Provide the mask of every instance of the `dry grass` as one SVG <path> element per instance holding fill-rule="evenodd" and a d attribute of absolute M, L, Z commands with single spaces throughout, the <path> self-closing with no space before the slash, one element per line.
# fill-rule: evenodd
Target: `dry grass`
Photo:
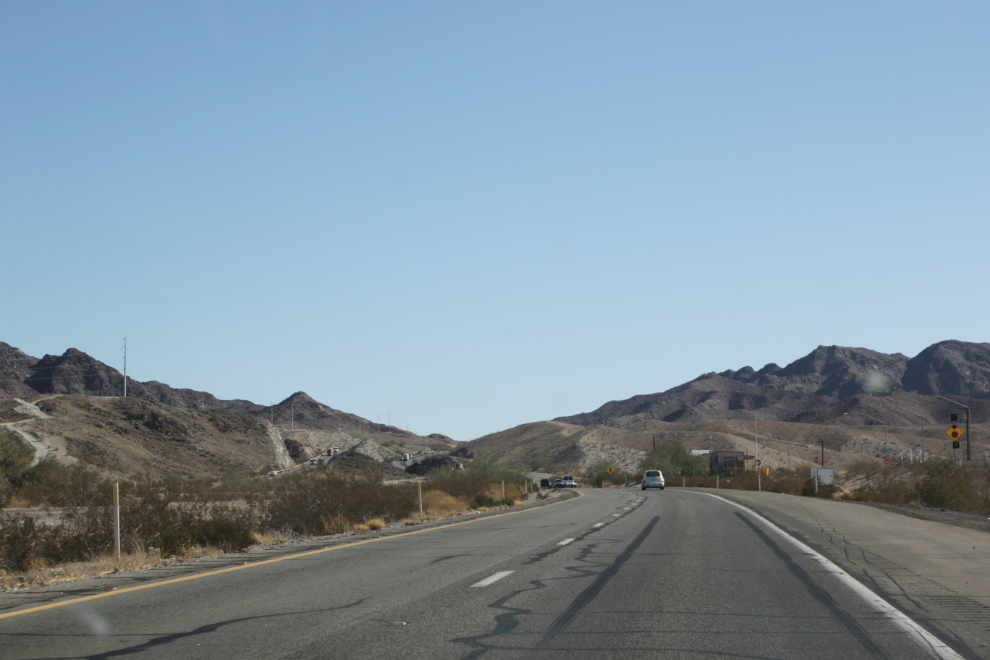
<path fill-rule="evenodd" d="M 271 546 L 285 544 L 297 539 L 300 536 L 294 532 L 291 528 L 286 527 L 278 530 L 253 531 L 251 535 L 255 543 Z"/>
<path fill-rule="evenodd" d="M 423 493 L 423 507 L 424 517 L 431 519 L 439 519 L 451 517 L 467 509 L 467 503 L 444 492 L 439 490 L 430 490 Z"/>
<path fill-rule="evenodd" d="M 190 560 L 216 557 L 224 554 L 222 550 L 210 547 L 194 546 L 183 550 L 180 554 L 164 559 L 156 550 L 122 553 L 119 561 L 110 554 L 91 561 L 73 562 L 50 566 L 44 560 L 32 560 L 25 571 L 15 573 L 0 571 L 0 590 L 5 591 L 32 586 L 46 586 L 52 583 L 118 573 L 119 572 L 161 566 L 165 566 Z"/>
<path fill-rule="evenodd" d="M 356 533 L 361 533 L 370 531 L 371 527 L 367 524 L 363 523 L 360 523 L 353 525 L 352 530 Z"/>
<path fill-rule="evenodd" d="M 365 523 L 369 529 L 374 530 L 380 530 L 386 527 L 386 523 L 384 519 L 380 517 L 369 518 Z"/>

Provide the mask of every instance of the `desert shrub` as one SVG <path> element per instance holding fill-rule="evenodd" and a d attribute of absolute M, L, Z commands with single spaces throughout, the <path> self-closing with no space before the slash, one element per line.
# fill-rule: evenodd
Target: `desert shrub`
<path fill-rule="evenodd" d="M 34 455 L 34 450 L 23 442 L 18 436 L 8 432 L 3 432 L 0 436 L 0 478 L 15 485 L 19 486 L 22 475 L 30 468 Z"/>
<path fill-rule="evenodd" d="M 608 469 L 610 466 L 614 467 L 609 461 L 602 459 L 590 465 L 585 471 L 584 477 L 589 480 L 594 487 L 603 487 L 606 483 L 614 485 L 619 485 L 625 482 L 624 476 L 628 473 L 615 469 L 612 474 L 608 474 Z"/>
<path fill-rule="evenodd" d="M 472 504 L 475 509 L 485 507 L 491 508 L 497 506 L 498 500 L 485 493 L 478 493 L 472 500 Z"/>
<path fill-rule="evenodd" d="M 436 518 L 447 517 L 467 508 L 463 501 L 457 499 L 445 492 L 434 489 L 423 492 L 423 510 L 425 515 L 429 517 Z"/>
<path fill-rule="evenodd" d="M 779 472 L 774 472 L 764 477 L 764 489 L 770 492 L 794 495 L 803 494 L 803 490 L 806 483 L 806 479 L 804 475 L 792 470 L 786 470 Z M 811 494 L 813 495 L 814 491 L 812 486 Z M 821 496 L 821 489 L 819 493 Z"/>
<path fill-rule="evenodd" d="M 470 502 L 477 494 L 497 488 L 501 498 L 501 483 L 505 483 L 506 495 L 520 496 L 527 481 L 526 475 L 507 464 L 490 457 L 482 457 L 474 461 L 470 468 L 459 470 L 454 469 L 438 470 L 431 473 L 428 483 L 430 488 L 442 491 L 455 498 Z"/>
<path fill-rule="evenodd" d="M 967 511 L 984 514 L 990 514 L 990 474 L 985 466 L 969 465 L 955 466 L 951 460 L 932 459 L 926 463 L 924 475 L 917 487 L 918 499 L 926 506 Z"/>
<path fill-rule="evenodd" d="M 475 460 L 466 471 L 472 473 L 485 477 L 492 483 L 504 481 L 507 484 L 511 484 L 522 487 L 528 478 L 523 472 L 513 467 L 508 463 L 496 459 L 492 457 L 482 457 Z"/>
<path fill-rule="evenodd" d="M 380 530 L 386 527 L 386 523 L 384 519 L 380 517 L 374 517 L 364 522 L 371 530 Z"/>
<path fill-rule="evenodd" d="M 647 453 L 639 466 L 641 472 L 650 469 L 660 469 L 665 476 L 701 476 L 709 473 L 707 457 L 692 455 L 681 443 L 673 442 L 661 446 Z"/>
<path fill-rule="evenodd" d="M 418 510 L 418 492 L 412 484 L 383 485 L 380 480 L 361 477 L 347 478 L 328 471 L 312 471 L 281 478 L 269 484 L 260 504 L 261 527 L 268 529 L 291 529 L 294 533 L 319 535 L 342 532 L 369 519 L 399 520 Z"/>
<path fill-rule="evenodd" d="M 837 491 L 836 486 L 828 485 L 819 483 L 817 489 L 817 495 L 816 492 L 814 477 L 804 480 L 800 493 L 801 495 L 807 497 L 817 497 L 830 500 Z"/>
<path fill-rule="evenodd" d="M 87 467 L 75 466 L 54 471 L 46 476 L 40 485 L 48 502 L 62 510 L 62 518 L 54 525 L 40 525 L 26 516 L 4 517 L 0 523 L 0 559 L 7 568 L 22 570 L 31 562 L 58 563 L 93 560 L 113 550 L 112 481 Z M 154 547 L 167 557 L 191 546 L 206 545 L 229 551 L 243 550 L 251 544 L 252 518 L 249 510 L 214 504 L 181 504 L 176 501 L 180 493 L 178 484 L 156 481 L 146 475 L 133 480 L 119 482 L 121 549 L 142 550 Z"/>

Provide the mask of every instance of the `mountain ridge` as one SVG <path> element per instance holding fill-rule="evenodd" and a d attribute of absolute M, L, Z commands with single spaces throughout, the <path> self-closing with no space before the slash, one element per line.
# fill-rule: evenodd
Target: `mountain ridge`
<path fill-rule="evenodd" d="M 744 418 L 759 410 L 778 421 L 792 421 L 813 411 L 859 395 L 889 396 L 904 392 L 934 397 L 949 396 L 972 399 L 990 399 L 990 344 L 946 340 L 929 346 L 912 359 L 900 353 L 886 354 L 864 348 L 821 346 L 784 367 L 771 363 L 757 371 L 751 367 L 704 374 L 688 382 L 662 392 L 635 396 L 622 400 L 611 401 L 590 412 L 558 417 L 552 421 L 574 424 L 612 426 L 645 419 L 672 422 Z"/>

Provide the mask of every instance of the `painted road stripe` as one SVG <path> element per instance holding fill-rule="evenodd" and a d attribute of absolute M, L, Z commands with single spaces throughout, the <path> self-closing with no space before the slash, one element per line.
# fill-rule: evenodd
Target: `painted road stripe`
<path fill-rule="evenodd" d="M 473 587 L 486 587 L 501 579 L 506 577 L 515 571 L 504 571 L 496 573 L 489 577 L 470 586 Z"/>
<path fill-rule="evenodd" d="M 956 652 L 888 602 L 870 590 L 835 564 L 802 542 L 791 536 L 768 520 L 746 507 L 719 496 L 708 493 L 701 493 L 715 498 L 745 511 L 763 524 L 769 529 L 795 546 L 800 552 L 805 553 L 848 587 L 856 594 L 912 637 L 920 646 L 941 660 L 964 660 Z"/>
<path fill-rule="evenodd" d="M 621 515 L 622 514 L 620 514 L 616 513 L 618 514 L 613 514 L 612 513 L 613 517 L 617 517 Z"/>
<path fill-rule="evenodd" d="M 561 546 L 565 546 L 571 543 L 577 539 L 573 538 L 568 538 L 558 543 L 557 545 Z"/>
<path fill-rule="evenodd" d="M 263 560 L 202 573 L 129 587 L 87 596 L 65 600 L 6 613 L 0 614 L 1 619 L 62 607 L 68 605 L 110 597 L 115 597 L 123 594 L 207 577 L 281 562 L 367 544 L 436 531 L 462 525 L 472 524 L 505 516 L 522 514 L 573 501 L 572 497 L 564 500 L 527 509 L 500 514 L 408 532 L 387 536 L 383 536 L 279 557 L 267 560 Z M 574 490 L 579 499 L 585 495 L 578 490 Z"/>
<path fill-rule="evenodd" d="M 597 524 L 593 525 L 594 528 L 598 528 L 604 526 L 605 523 L 595 523 Z"/>

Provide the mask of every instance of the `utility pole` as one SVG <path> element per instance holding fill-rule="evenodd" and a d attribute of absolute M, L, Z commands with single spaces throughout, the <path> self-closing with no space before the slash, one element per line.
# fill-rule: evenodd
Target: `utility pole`
<path fill-rule="evenodd" d="M 127 340 L 125 336 L 124 341 L 124 370 L 123 397 L 126 398 L 127 396 Z"/>
<path fill-rule="evenodd" d="M 290 414 L 290 430 L 294 430 L 294 401 L 291 405 Z"/>
<path fill-rule="evenodd" d="M 824 457 L 824 439 L 823 439 L 819 442 L 821 442 L 821 464 L 823 468 L 825 464 Z"/>
<path fill-rule="evenodd" d="M 272 402 L 270 406 L 270 422 L 273 427 L 274 425 L 273 417 L 274 409 L 274 403 Z"/>
<path fill-rule="evenodd" d="M 754 467 L 756 467 L 758 475 L 758 491 L 761 492 L 762 491 L 761 484 L 761 479 L 762 471 L 759 465 L 758 450 L 758 418 L 754 418 L 754 430 L 755 446 Z"/>

